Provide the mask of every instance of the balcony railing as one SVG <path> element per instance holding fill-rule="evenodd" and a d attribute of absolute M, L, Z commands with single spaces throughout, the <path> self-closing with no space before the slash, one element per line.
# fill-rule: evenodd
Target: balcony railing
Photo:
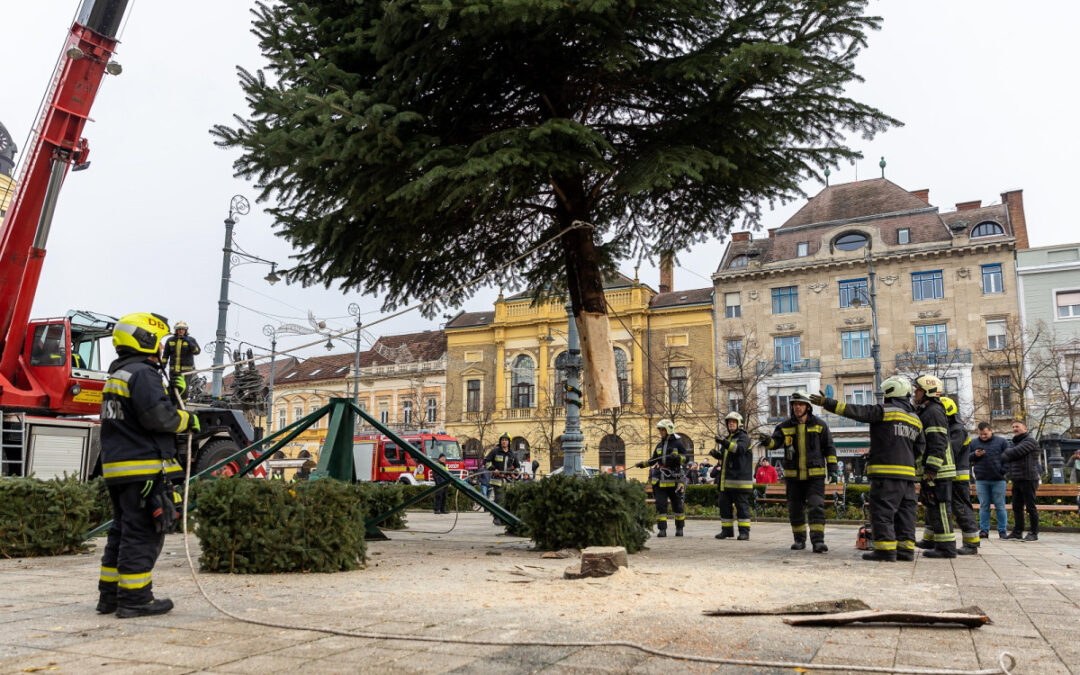
<path fill-rule="evenodd" d="M 479 411 L 471 411 L 469 412 L 465 412 L 464 417 L 464 421 L 471 422 L 478 422 L 483 420 L 484 413 Z"/>
<path fill-rule="evenodd" d="M 758 375 L 769 375 L 793 373 L 797 373 L 820 372 L 820 359 L 804 359 L 793 361 L 759 361 L 757 365 L 756 370 Z"/>
<path fill-rule="evenodd" d="M 507 419 L 531 419 L 533 415 L 533 408 L 511 408 L 507 410 Z"/>
<path fill-rule="evenodd" d="M 992 409 L 992 418 L 997 419 L 1001 419 L 1010 418 L 1014 416 L 1013 410 L 1010 408 L 1005 408 L 1001 409 Z"/>
<path fill-rule="evenodd" d="M 972 363 L 972 353 L 970 349 L 955 349 L 950 351 L 932 352 L 906 352 L 898 353 L 895 358 L 896 367 L 901 368 L 915 366 L 924 366 Z"/>

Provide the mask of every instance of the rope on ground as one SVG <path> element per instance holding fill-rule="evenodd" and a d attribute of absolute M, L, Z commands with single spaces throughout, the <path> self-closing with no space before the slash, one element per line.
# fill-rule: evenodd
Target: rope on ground
<path fill-rule="evenodd" d="M 361 327 L 343 331 L 329 337 L 339 339 L 369 328 L 443 299 L 459 291 L 484 281 L 496 273 L 509 267 L 553 243 L 572 230 L 582 228 L 592 228 L 591 224 L 575 220 L 572 224 L 530 249 L 501 265 L 427 300 L 422 301 L 365 324 Z M 282 351 L 275 351 L 273 355 L 263 355 L 233 362 L 229 365 L 235 367 L 298 351 L 323 344 L 327 336 L 323 335 L 318 340 Z M 221 366 L 184 371 L 186 375 L 224 370 L 225 364 Z"/>
<path fill-rule="evenodd" d="M 557 648 L 626 648 L 661 658 L 717 665 L 729 665 L 762 668 L 803 669 L 808 670 L 889 673 L 908 675 L 1011 675 L 1017 661 L 1009 651 L 999 654 L 997 668 L 970 670 L 894 666 L 890 667 L 844 664 L 817 664 L 770 660 L 739 659 L 705 656 L 661 650 L 631 641 L 617 640 L 577 641 L 551 641 L 530 639 L 529 646 Z M 324 627 L 293 625 L 240 616 L 222 607 L 211 598 L 201 583 L 191 555 L 188 524 L 188 511 L 192 453 L 191 437 L 189 433 L 183 498 L 182 529 L 186 560 L 192 578 L 199 592 L 209 605 L 225 616 L 243 623 L 286 630 L 305 631 L 370 640 L 393 640 L 481 646 L 490 647 L 490 640 L 409 634 L 399 634 L 363 631 L 349 631 Z"/>

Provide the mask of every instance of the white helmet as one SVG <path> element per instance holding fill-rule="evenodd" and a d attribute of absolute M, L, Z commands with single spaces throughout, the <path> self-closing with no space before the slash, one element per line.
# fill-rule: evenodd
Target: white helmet
<path fill-rule="evenodd" d="M 174 332 L 182 329 L 188 330 L 188 324 L 184 321 L 178 321 L 174 326 Z"/>
<path fill-rule="evenodd" d="M 911 393 L 912 388 L 909 380 L 903 376 L 897 375 L 893 375 L 882 382 L 881 387 L 884 398 L 907 398 Z"/>
<path fill-rule="evenodd" d="M 736 420 L 738 427 L 743 427 L 743 416 L 736 411 L 732 411 L 727 414 L 724 419 L 725 421 L 730 420 Z"/>
<path fill-rule="evenodd" d="M 672 421 L 666 418 L 658 421 L 655 427 L 665 429 L 668 434 L 674 434 L 674 425 Z"/>

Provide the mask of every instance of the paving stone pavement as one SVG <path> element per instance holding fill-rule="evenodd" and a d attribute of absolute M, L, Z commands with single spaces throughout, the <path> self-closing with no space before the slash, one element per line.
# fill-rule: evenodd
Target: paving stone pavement
<path fill-rule="evenodd" d="M 281 575 L 200 575 L 207 591 L 225 607 L 242 616 L 290 624 L 413 636 L 393 639 L 364 639 L 250 625 L 220 615 L 200 597 L 188 573 L 180 535 L 170 535 L 153 577 L 156 594 L 173 598 L 178 608 L 162 617 L 122 620 L 94 613 L 99 550 L 82 555 L 0 561 L 0 673 L 41 672 L 102 673 L 261 673 L 285 671 L 305 673 L 669 673 L 673 672 L 790 673 L 791 668 L 716 666 L 662 658 L 623 648 L 544 647 L 536 642 L 628 640 L 679 653 L 799 663 L 982 669 L 994 667 L 1002 650 L 1017 656 L 1016 673 L 1080 673 L 1080 534 L 1043 534 L 1037 543 L 985 539 L 980 556 L 890 564 L 862 562 L 854 547 L 855 527 L 828 526 L 829 554 L 789 551 L 790 528 L 784 523 L 755 523 L 750 542 L 716 541 L 717 522 L 688 521 L 686 538 L 650 539 L 648 551 L 630 556 L 630 569 L 608 578 L 571 581 L 560 578 L 571 560 L 544 559 L 524 540 L 505 536 L 482 514 L 462 514 L 450 534 L 437 534 L 454 524 L 454 517 L 410 512 L 410 531 L 390 533 L 391 541 L 370 542 L 368 568 L 350 573 Z M 944 610 L 976 603 L 994 622 L 978 629 L 897 627 L 799 628 L 783 624 L 779 617 L 707 617 L 701 610 L 735 605 L 768 607 L 853 596 L 881 609 Z M 416 635 L 484 640 L 484 646 L 419 641 Z"/>

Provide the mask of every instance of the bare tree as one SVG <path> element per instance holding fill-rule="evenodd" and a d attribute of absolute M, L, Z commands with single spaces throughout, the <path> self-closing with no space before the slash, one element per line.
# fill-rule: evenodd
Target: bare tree
<path fill-rule="evenodd" d="M 762 401 L 759 400 L 759 386 L 769 375 L 767 369 L 761 368 L 758 364 L 768 361 L 770 357 L 764 350 L 753 326 L 746 324 L 735 326 L 729 326 L 723 335 L 724 345 L 720 373 L 717 379 L 719 386 L 718 406 L 724 411 L 737 406 L 737 411 L 743 415 L 746 429 L 757 429 L 761 424 Z"/>
<path fill-rule="evenodd" d="M 678 429 L 692 422 L 705 428 L 711 436 L 716 436 L 721 428 L 715 394 L 717 381 L 709 366 L 695 361 L 688 362 L 679 357 L 675 350 L 669 347 L 650 362 L 652 374 L 645 399 L 646 411 L 652 415 L 671 420 L 679 433 Z M 649 448 L 653 442 L 655 430 L 650 425 L 646 442 Z"/>
<path fill-rule="evenodd" d="M 1045 421 L 1041 427 L 1048 431 L 1062 431 L 1068 436 L 1080 437 L 1080 338 L 1061 336 L 1048 328 L 1042 331 L 1042 348 L 1032 358 L 1039 358 L 1043 367 L 1039 377 L 1033 384 L 1031 392 L 1033 399 L 1028 403 L 1034 415 Z"/>
<path fill-rule="evenodd" d="M 973 384 L 977 414 L 980 410 L 988 419 L 1017 417 L 1025 420 L 1032 431 L 1039 435 L 1047 424 L 1052 421 L 1053 406 L 1032 407 L 1032 403 L 1045 397 L 1047 380 L 1046 375 L 1051 359 L 1047 358 L 1047 328 L 1041 322 L 1025 330 L 1016 319 L 1010 318 L 1005 321 L 1005 335 L 995 335 L 988 343 L 976 350 L 976 362 L 982 375 Z"/>
<path fill-rule="evenodd" d="M 559 439 L 565 427 L 565 392 L 561 390 L 561 381 L 557 381 L 551 386 L 541 386 L 537 387 L 536 406 L 532 418 L 532 435 L 535 440 L 529 449 L 533 459 L 542 461 L 540 457 L 545 457 L 550 461 L 559 443 Z"/>

